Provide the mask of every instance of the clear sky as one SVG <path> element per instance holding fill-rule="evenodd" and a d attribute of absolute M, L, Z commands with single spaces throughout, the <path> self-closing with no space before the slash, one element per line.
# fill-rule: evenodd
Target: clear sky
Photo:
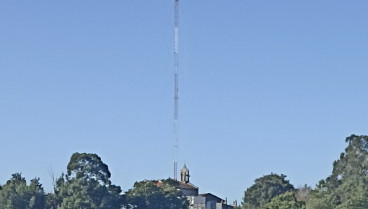
<path fill-rule="evenodd" d="M 191 173 L 191 182 L 199 187 L 202 193 L 209 192 L 232 201 L 236 199 L 240 202 L 244 191 L 253 184 L 254 179 L 273 172 L 286 175 L 295 186 L 307 184 L 313 186 L 331 173 L 332 163 L 346 147 L 345 138 L 351 134 L 367 134 L 368 119 L 368 56 L 367 1 L 319 0 L 298 1 L 230 0 L 180 0 L 180 30 L 179 57 L 180 61 L 179 102 L 179 167 L 186 163 Z M 49 170 L 57 176 L 66 171 L 66 166 L 73 151 L 97 153 L 110 168 L 113 183 L 121 186 L 124 191 L 130 189 L 135 181 L 173 177 L 173 82 L 174 0 L 117 0 L 103 1 L 99 0 L 27 1 L 1 0 L 0 8 L 0 183 L 4 183 L 16 172 L 21 172 L 28 179 L 39 177 L 47 190 L 51 191 L 52 185 Z"/>

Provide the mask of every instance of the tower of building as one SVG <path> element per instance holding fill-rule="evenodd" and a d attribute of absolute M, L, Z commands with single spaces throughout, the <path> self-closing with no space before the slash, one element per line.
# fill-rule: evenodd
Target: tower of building
<path fill-rule="evenodd" d="M 186 166 L 185 164 L 184 166 L 181 170 L 180 174 L 181 178 L 181 182 L 188 183 L 189 183 L 189 179 L 190 175 L 189 174 L 189 170 Z"/>

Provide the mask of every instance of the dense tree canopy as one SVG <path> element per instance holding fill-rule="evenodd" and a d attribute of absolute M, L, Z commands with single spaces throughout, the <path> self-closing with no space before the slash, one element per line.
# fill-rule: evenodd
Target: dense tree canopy
<path fill-rule="evenodd" d="M 111 175 L 106 164 L 103 163 L 100 157 L 95 154 L 79 153 L 74 153 L 71 158 L 67 168 L 67 175 L 63 175 L 56 181 L 55 192 L 53 197 L 54 203 L 53 208 L 64 209 L 120 209 L 124 203 L 124 198 L 121 194 L 121 188 L 111 184 L 110 179 Z"/>
<path fill-rule="evenodd" d="M 71 158 L 67 166 L 67 175 L 70 177 L 74 177 L 77 179 L 93 179 L 99 182 L 104 185 L 108 185 L 110 183 L 109 180 L 110 176 L 111 178 L 111 174 L 106 164 L 102 162 L 101 158 L 96 154 L 84 153 L 74 153 L 71 157 Z"/>
<path fill-rule="evenodd" d="M 129 190 L 126 194 L 128 203 L 130 208 L 141 209 L 187 209 L 189 204 L 187 199 L 183 196 L 181 192 L 178 188 L 179 184 L 178 182 L 171 179 L 158 181 L 154 180 L 146 180 L 135 183 L 133 188 Z"/>
<path fill-rule="evenodd" d="M 275 197 L 268 203 L 263 206 L 262 209 L 303 209 L 305 208 L 305 204 L 302 202 L 298 202 L 293 192 L 287 192 L 285 193 Z"/>
<path fill-rule="evenodd" d="M 261 177 L 255 180 L 255 184 L 253 185 L 245 191 L 243 201 L 243 209 L 254 209 L 259 208 L 270 202 L 272 198 L 273 198 L 286 192 L 291 191 L 295 188 L 290 184 L 285 175 L 279 175 L 270 173 L 272 174 Z"/>
<path fill-rule="evenodd" d="M 352 135 L 346 138 L 347 146 L 344 153 L 341 153 L 340 158 L 333 163 L 333 170 L 331 175 L 318 183 L 315 189 L 305 186 L 297 190 L 293 190 L 288 181 L 285 181 L 285 176 L 280 176 L 273 174 L 262 177 L 256 180 L 254 185 L 246 190 L 243 201 L 243 209 L 250 209 L 260 208 L 264 209 L 291 208 L 303 208 L 305 203 L 307 209 L 359 209 L 368 208 L 368 136 L 362 135 L 360 136 Z"/>
<path fill-rule="evenodd" d="M 18 173 L 13 174 L 11 179 L 7 181 L 7 183 L 1 187 L 0 192 L 0 208 L 3 209 L 43 209 L 45 206 L 45 194 L 42 186 L 37 178 L 31 180 L 30 184 L 27 186 L 26 180 Z"/>
<path fill-rule="evenodd" d="M 333 163 L 333 170 L 331 175 L 327 178 L 319 182 L 316 189 L 312 192 L 309 200 L 307 206 L 308 209 L 315 209 L 322 208 L 326 209 L 351 208 L 357 209 L 362 208 L 368 208 L 368 136 L 362 136 L 352 135 L 346 138 L 348 145 L 343 154 L 342 152 L 339 159 Z"/>

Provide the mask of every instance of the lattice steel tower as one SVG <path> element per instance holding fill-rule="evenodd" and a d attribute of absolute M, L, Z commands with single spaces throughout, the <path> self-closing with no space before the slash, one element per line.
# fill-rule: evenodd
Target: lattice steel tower
<path fill-rule="evenodd" d="M 178 54 L 179 34 L 179 0 L 175 0 L 174 24 L 174 83 L 174 134 L 174 180 L 177 180 L 177 171 L 178 151 L 178 143 L 179 139 L 178 126 L 178 98 L 179 100 L 178 91 L 178 83 L 179 65 Z"/>

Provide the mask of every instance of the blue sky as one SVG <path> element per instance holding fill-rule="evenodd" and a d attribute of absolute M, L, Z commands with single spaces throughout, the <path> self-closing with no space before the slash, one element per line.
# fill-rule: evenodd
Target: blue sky
<path fill-rule="evenodd" d="M 237 0 L 209 1 L 181 0 L 180 5 L 180 30 L 179 57 L 180 61 L 179 102 L 179 167 L 186 163 L 191 172 L 191 182 L 200 187 L 200 192 L 210 192 L 232 201 L 236 199 L 240 202 L 244 191 L 253 184 L 254 179 L 272 172 L 285 174 L 295 186 L 308 184 L 313 186 L 331 173 L 332 165 L 346 146 L 344 139 L 351 134 L 367 134 L 368 116 L 367 50 L 368 46 L 366 1 L 311 0 L 307 1 L 241 1 Z M 112 171 L 112 182 L 127 190 L 138 180 L 173 177 L 173 0 L 153 1 L 112 0 L 108 1 L 85 0 L 75 1 L 15 1 L 5 0 L 0 2 L 0 159 L 0 182 L 5 183 L 14 172 L 21 172 L 28 180 L 38 176 L 48 191 L 52 188 L 50 169 L 58 176 L 64 172 L 72 152 L 90 152 L 99 154 Z"/>

